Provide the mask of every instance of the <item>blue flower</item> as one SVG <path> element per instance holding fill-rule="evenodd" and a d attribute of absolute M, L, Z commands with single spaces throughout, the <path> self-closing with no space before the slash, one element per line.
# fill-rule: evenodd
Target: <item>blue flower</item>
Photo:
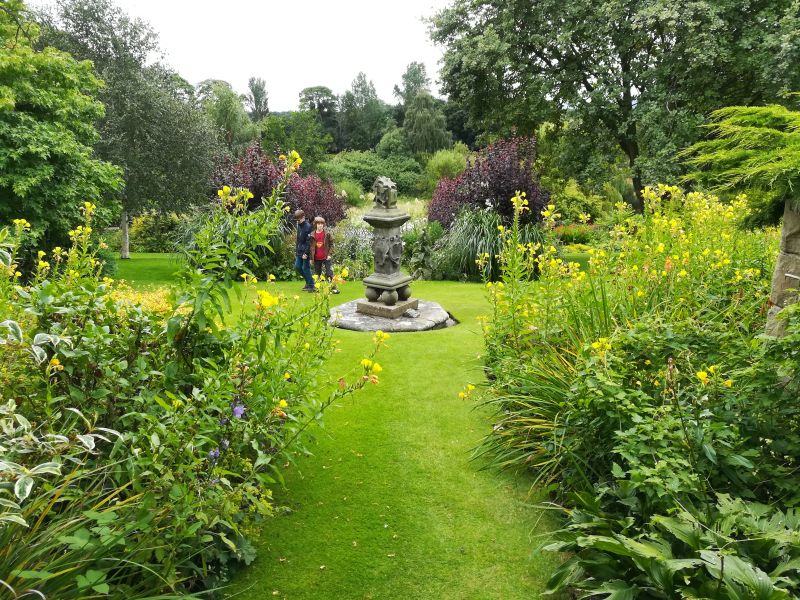
<path fill-rule="evenodd" d="M 242 418 L 246 408 L 243 404 L 239 403 L 235 403 L 237 404 L 232 405 L 232 413 L 235 418 L 240 419 Z"/>
<path fill-rule="evenodd" d="M 215 448 L 215 449 L 209 452 L 208 455 L 209 459 L 215 461 L 219 458 L 220 454 L 220 452 L 219 448 Z"/>

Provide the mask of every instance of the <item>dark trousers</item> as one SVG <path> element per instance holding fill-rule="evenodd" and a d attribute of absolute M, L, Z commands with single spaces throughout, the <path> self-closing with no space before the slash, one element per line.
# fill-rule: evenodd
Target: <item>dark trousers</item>
<path fill-rule="evenodd" d="M 300 256 L 296 256 L 295 268 L 303 277 L 305 281 L 305 288 L 313 288 L 315 287 L 313 278 L 311 272 L 310 263 L 308 259 L 304 259 Z"/>
<path fill-rule="evenodd" d="M 322 275 L 324 269 L 326 279 L 330 282 L 333 280 L 333 273 L 331 260 L 314 260 L 314 271 L 316 276 L 319 277 Z"/>

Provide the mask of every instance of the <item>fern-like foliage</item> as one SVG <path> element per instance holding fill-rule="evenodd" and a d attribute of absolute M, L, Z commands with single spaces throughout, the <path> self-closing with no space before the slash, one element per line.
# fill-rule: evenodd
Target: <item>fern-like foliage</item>
<path fill-rule="evenodd" d="M 800 210 L 800 113 L 779 105 L 770 105 L 761 107 L 732 106 L 715 111 L 706 126 L 711 132 L 709 139 L 695 144 L 681 154 L 696 170 L 685 179 L 701 182 L 716 192 L 730 192 L 758 190 L 757 196 L 763 200 L 767 199 L 768 206 L 760 206 L 760 210 L 777 217 L 781 214 L 784 202 L 788 201 L 794 210 Z"/>

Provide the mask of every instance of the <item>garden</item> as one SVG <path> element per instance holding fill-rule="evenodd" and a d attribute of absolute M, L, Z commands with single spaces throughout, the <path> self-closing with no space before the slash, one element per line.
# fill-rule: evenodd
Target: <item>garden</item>
<path fill-rule="evenodd" d="M 62 0 L 50 8 L 0 2 L 0 599 L 139 598 L 555 598 L 768 600 L 800 597 L 800 302 L 800 114 L 797 105 L 800 17 L 790 0 L 750 4 L 697 2 L 679 16 L 667 4 L 608 1 L 518 3 L 453 1 L 428 20 L 429 36 L 444 49 L 439 99 L 423 62 L 410 62 L 387 104 L 363 71 L 341 95 L 322 85 L 301 90 L 298 110 L 270 112 L 265 80 L 253 76 L 244 95 L 216 78 L 192 85 L 164 61 L 157 31 L 108 0 Z M 365 296 L 362 280 L 374 272 L 372 228 L 362 219 L 376 201 L 373 181 L 391 178 L 408 221 L 399 230 L 402 272 L 413 278 L 413 295 L 445 306 L 455 326 L 417 333 L 349 332 L 334 326 L 336 306 Z M 333 276 L 305 286 L 298 271 L 297 212 L 323 219 L 333 244 Z"/>

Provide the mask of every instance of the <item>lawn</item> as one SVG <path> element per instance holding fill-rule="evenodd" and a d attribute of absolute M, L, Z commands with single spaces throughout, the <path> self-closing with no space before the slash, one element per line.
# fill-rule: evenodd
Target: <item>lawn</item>
<path fill-rule="evenodd" d="M 282 507 L 255 537 L 259 557 L 235 579 L 229 597 L 248 599 L 272 597 L 296 599 L 378 598 L 385 599 L 527 599 L 539 597 L 558 559 L 536 551 L 551 523 L 530 494 L 529 480 L 482 470 L 480 462 L 471 459 L 471 451 L 491 425 L 487 413 L 457 395 L 467 382 L 480 383 L 482 339 L 476 317 L 489 309 L 481 285 L 444 282 L 418 282 L 413 285 L 414 296 L 439 302 L 461 322 L 458 326 L 436 332 L 393 334 L 378 359 L 384 368 L 380 383 L 332 408 L 310 446 L 311 453 L 286 470 L 286 488 L 276 493 L 276 506 Z M 337 331 L 341 349 L 327 366 L 332 381 L 358 363 L 371 345 L 372 334 Z M 148 255 L 125 262 L 120 274 L 137 286 L 141 269 L 146 285 L 167 283 L 170 260 Z M 338 303 L 361 295 L 360 281 L 342 285 L 343 293 L 331 299 Z M 298 294 L 302 281 L 270 284 L 289 295 Z"/>

